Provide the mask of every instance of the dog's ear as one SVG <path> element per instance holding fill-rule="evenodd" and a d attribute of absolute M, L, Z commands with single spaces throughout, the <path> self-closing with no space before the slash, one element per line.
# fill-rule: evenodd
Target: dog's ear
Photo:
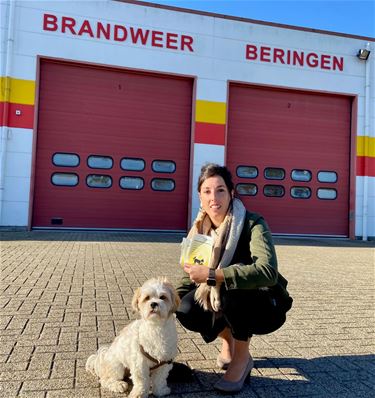
<path fill-rule="evenodd" d="M 172 297 L 173 297 L 174 303 L 174 305 L 172 309 L 172 310 L 174 314 L 177 310 L 180 304 L 180 300 L 181 301 L 179 296 L 178 295 L 176 290 L 174 289 L 173 288 L 174 293 Z"/>
<path fill-rule="evenodd" d="M 177 310 L 180 304 L 180 299 L 176 290 L 173 285 L 169 282 L 165 280 L 164 283 L 170 292 L 171 293 L 172 303 L 171 313 L 175 313 Z"/>
<path fill-rule="evenodd" d="M 132 300 L 132 308 L 134 311 L 135 312 L 139 312 L 139 301 L 141 290 L 140 288 L 137 288 L 134 293 Z"/>

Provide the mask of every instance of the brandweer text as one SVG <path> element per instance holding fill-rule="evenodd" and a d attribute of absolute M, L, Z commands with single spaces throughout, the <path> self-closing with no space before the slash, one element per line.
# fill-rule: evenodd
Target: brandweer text
<path fill-rule="evenodd" d="M 111 40 L 119 42 L 129 42 L 140 45 L 176 50 L 194 52 L 193 45 L 193 37 L 186 35 L 140 28 L 128 27 L 119 24 L 115 24 L 98 22 L 91 22 L 86 19 L 82 22 L 78 22 L 75 18 L 64 16 L 59 17 L 52 14 L 43 14 L 43 30 L 47 31 L 60 32 L 66 34 L 89 37 L 98 39 Z"/>

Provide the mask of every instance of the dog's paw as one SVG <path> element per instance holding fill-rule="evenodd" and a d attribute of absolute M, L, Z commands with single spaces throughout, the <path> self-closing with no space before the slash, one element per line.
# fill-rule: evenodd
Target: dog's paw
<path fill-rule="evenodd" d="M 149 395 L 145 392 L 143 392 L 133 388 L 133 389 L 128 396 L 128 398 L 147 398 L 148 396 Z"/>
<path fill-rule="evenodd" d="M 104 387 L 113 392 L 123 393 L 127 391 L 129 386 L 127 385 L 129 384 L 124 381 L 118 381 L 115 380 L 111 381 L 107 381 L 104 383 L 102 383 L 103 387 Z"/>
<path fill-rule="evenodd" d="M 97 355 L 95 354 L 93 355 L 91 355 L 87 360 L 85 368 L 87 372 L 92 373 L 90 374 L 96 375 L 95 372 L 95 363 Z"/>
<path fill-rule="evenodd" d="M 171 389 L 169 387 L 165 386 L 164 387 L 159 389 L 154 387 L 153 390 L 153 395 L 160 397 L 168 395 L 171 393 Z"/>

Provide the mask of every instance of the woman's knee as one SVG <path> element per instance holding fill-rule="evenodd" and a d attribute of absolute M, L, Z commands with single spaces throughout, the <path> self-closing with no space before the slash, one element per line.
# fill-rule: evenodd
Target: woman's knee
<path fill-rule="evenodd" d="M 191 330 L 191 324 L 194 324 L 194 301 L 191 296 L 191 292 L 190 292 L 181 299 L 180 304 L 176 312 L 176 316 L 177 318 L 184 327 L 186 327 Z"/>
<path fill-rule="evenodd" d="M 237 290 L 231 291 L 223 291 L 221 295 L 221 300 L 222 312 L 230 314 L 244 314 L 244 306 L 248 306 L 249 299 L 246 294 L 245 296 L 243 291 Z"/>
<path fill-rule="evenodd" d="M 197 303 L 194 298 L 194 290 L 186 295 L 182 298 L 179 306 L 176 312 L 176 316 L 182 325 L 188 329 L 194 331 L 200 331 L 200 328 L 207 323 L 207 317 L 209 316 Z"/>

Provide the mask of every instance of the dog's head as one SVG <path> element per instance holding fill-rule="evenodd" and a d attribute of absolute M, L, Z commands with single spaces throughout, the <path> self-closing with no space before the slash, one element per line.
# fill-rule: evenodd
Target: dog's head
<path fill-rule="evenodd" d="M 132 306 L 135 312 L 139 312 L 143 319 L 154 320 L 165 320 L 177 310 L 180 300 L 176 291 L 172 284 L 165 278 L 154 278 L 147 281 L 139 288 L 135 291 L 132 302 Z"/>

